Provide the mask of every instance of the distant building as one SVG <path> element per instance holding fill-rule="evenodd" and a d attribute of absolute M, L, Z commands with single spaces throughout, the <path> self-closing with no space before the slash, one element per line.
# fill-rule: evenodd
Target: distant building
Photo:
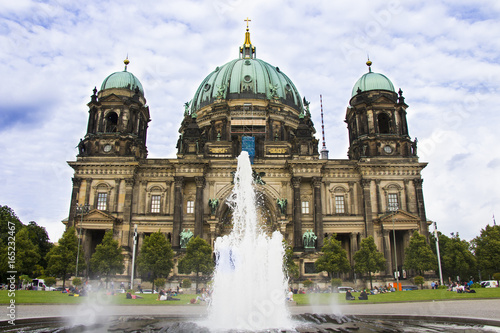
<path fill-rule="evenodd" d="M 186 103 L 177 144 L 177 159 L 147 159 L 146 137 L 150 113 L 140 81 L 126 69 L 109 75 L 90 98 L 87 133 L 80 143 L 77 159 L 68 163 L 74 169 L 73 186 L 69 217 L 64 223 L 82 230 L 84 250 L 87 262 L 106 231 L 112 228 L 127 260 L 124 276 L 130 276 L 134 226 L 138 227 L 138 251 L 145 236 L 159 230 L 165 234 L 176 251 L 180 251 L 180 232 L 189 230 L 213 244 L 215 238 L 231 231 L 231 211 L 225 202 L 232 189 L 232 174 L 236 169 L 236 158 L 242 150 L 248 151 L 253 161 L 253 168 L 263 181 L 258 186 L 262 223 L 269 230 L 280 230 L 294 247 L 302 277 L 314 276 L 314 262 L 325 238 L 335 233 L 347 251 L 351 263 L 362 239 L 371 235 L 387 260 L 387 271 L 380 275 L 390 279 L 395 268 L 394 254 L 396 250 L 398 269 L 402 271 L 405 249 L 414 230 L 428 237 L 428 228 L 423 197 L 421 171 L 427 165 L 418 161 L 416 139 L 412 141 L 408 130 L 406 106 L 401 89 L 397 91 L 386 76 L 371 71 L 371 62 L 367 62 L 369 69 L 354 85 L 346 113 L 349 141 L 348 159 L 320 159 L 315 129 L 307 101 L 301 97 L 293 82 L 278 68 L 258 59 L 247 28 L 244 44 L 239 48 L 239 57 L 217 68 L 202 81 L 190 103 Z M 317 238 L 310 248 L 304 248 L 303 235 L 312 230 Z M 82 217 L 76 213 L 76 204 L 88 203 L 92 210 Z"/>

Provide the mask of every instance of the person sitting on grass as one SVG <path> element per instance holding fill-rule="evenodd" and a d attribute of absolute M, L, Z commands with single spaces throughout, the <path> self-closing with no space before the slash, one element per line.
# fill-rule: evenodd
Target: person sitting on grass
<path fill-rule="evenodd" d="M 368 300 L 368 296 L 366 290 L 363 290 L 358 298 L 360 300 Z"/>
<path fill-rule="evenodd" d="M 352 295 L 351 290 L 352 289 L 350 289 L 346 291 L 346 300 L 355 300 L 355 297 Z"/>

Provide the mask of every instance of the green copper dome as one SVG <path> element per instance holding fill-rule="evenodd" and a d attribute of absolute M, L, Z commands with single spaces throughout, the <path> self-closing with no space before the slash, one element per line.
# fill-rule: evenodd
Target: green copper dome
<path fill-rule="evenodd" d="M 392 83 L 385 75 L 377 73 L 371 72 L 371 68 L 370 71 L 362 76 L 355 84 L 353 88 L 351 98 L 358 94 L 358 90 L 359 88 L 362 92 L 374 90 L 384 90 L 394 92 L 396 92 Z"/>
<path fill-rule="evenodd" d="M 293 82 L 277 67 L 275 67 L 262 60 L 248 57 L 233 60 L 220 67 L 218 67 L 203 80 L 196 92 L 192 101 L 191 107 L 191 111 L 195 112 L 204 106 L 212 103 L 218 99 L 232 100 L 237 99 L 274 99 L 302 111 L 302 100 Z"/>
<path fill-rule="evenodd" d="M 128 89 L 134 92 L 137 87 L 141 93 L 144 94 L 144 91 L 141 83 L 133 74 L 125 70 L 121 72 L 116 72 L 108 76 L 103 82 L 101 86 L 101 90 L 116 88 Z"/>

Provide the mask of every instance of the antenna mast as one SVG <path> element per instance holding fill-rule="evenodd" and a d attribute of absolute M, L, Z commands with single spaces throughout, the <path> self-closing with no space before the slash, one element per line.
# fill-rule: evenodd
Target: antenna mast
<path fill-rule="evenodd" d="M 325 133 L 324 128 L 323 112 L 322 99 L 322 95 L 320 95 L 321 116 L 322 132 L 322 144 L 321 155 L 321 159 L 328 159 L 328 154 L 329 152 L 326 147 Z"/>

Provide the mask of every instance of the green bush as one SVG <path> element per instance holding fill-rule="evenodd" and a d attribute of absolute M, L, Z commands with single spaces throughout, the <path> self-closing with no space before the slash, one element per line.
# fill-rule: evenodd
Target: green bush
<path fill-rule="evenodd" d="M 446 289 L 449 288 L 445 285 L 439 285 L 438 289 Z"/>
<path fill-rule="evenodd" d="M 500 279 L 500 273 L 494 273 L 493 275 L 493 279 L 497 281 L 499 281 Z"/>
<path fill-rule="evenodd" d="M 154 283 L 155 287 L 160 288 L 164 288 L 166 283 L 166 279 L 164 278 L 158 278 L 154 280 Z"/>
<path fill-rule="evenodd" d="M 308 279 L 304 281 L 303 282 L 304 288 L 309 288 L 315 283 L 309 279 Z"/>
<path fill-rule="evenodd" d="M 183 279 L 182 282 L 182 287 L 188 289 L 186 288 L 190 288 L 192 284 L 191 280 L 187 278 L 185 279 Z"/>
<path fill-rule="evenodd" d="M 422 289 L 423 284 L 425 280 L 424 281 L 424 277 L 420 276 L 415 276 L 414 279 L 414 283 L 421 286 Z"/>
<path fill-rule="evenodd" d="M 471 288 L 480 288 L 481 287 L 480 283 L 476 283 L 478 282 L 474 283 L 471 285 Z"/>
<path fill-rule="evenodd" d="M 76 277 L 72 279 L 72 282 L 73 286 L 78 287 L 82 285 L 82 280 L 80 278 Z"/>
<path fill-rule="evenodd" d="M 43 280 L 45 281 L 45 285 L 49 287 L 50 287 L 56 284 L 56 278 L 54 277 L 47 277 Z"/>
<path fill-rule="evenodd" d="M 338 278 L 332 278 L 331 281 L 331 285 L 334 287 L 338 287 L 342 285 L 342 280 Z"/>

